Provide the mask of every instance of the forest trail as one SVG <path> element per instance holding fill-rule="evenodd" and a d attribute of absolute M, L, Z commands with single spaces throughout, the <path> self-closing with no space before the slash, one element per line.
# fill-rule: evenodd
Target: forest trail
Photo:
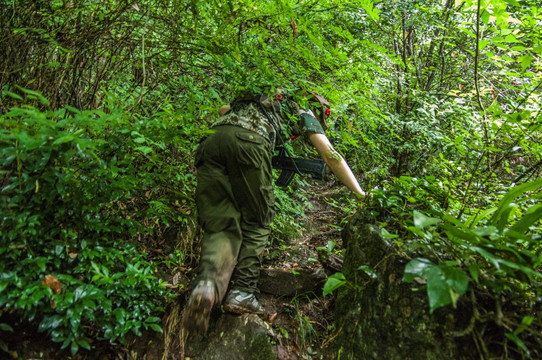
<path fill-rule="evenodd" d="M 331 297 L 322 297 L 322 287 L 326 276 L 340 270 L 341 260 L 332 253 L 341 250 L 340 223 L 345 215 L 341 208 L 333 205 L 334 198 L 344 195 L 343 190 L 331 183 L 314 185 L 308 196 L 310 206 L 305 207 L 305 216 L 299 219 L 299 235 L 287 240 L 274 240 L 265 253 L 260 284 L 260 301 L 270 315 L 265 317 L 265 322 L 255 326 L 263 326 L 271 343 L 275 358 L 279 360 L 320 358 L 325 352 L 326 342 L 333 330 L 333 306 Z M 212 352 L 227 348 L 228 343 L 236 342 L 226 332 L 234 333 L 239 317 L 216 310 L 212 316 L 208 333 L 205 337 L 188 337 L 182 345 L 178 339 L 174 339 L 161 359 L 169 359 L 174 354 L 184 353 L 184 359 L 200 359 L 221 358 Z M 255 319 L 244 319 L 245 324 Z"/>

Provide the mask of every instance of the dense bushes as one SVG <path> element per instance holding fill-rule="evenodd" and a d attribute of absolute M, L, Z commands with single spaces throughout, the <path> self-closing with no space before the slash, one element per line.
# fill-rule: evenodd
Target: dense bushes
<path fill-rule="evenodd" d="M 46 331 L 53 339 L 77 352 L 78 346 L 89 348 L 88 337 L 122 342 L 129 331 L 138 334 L 147 327 L 159 331 L 159 315 L 173 295 L 164 288 L 157 274 L 160 258 L 151 259 L 145 252 L 145 240 L 159 235 L 166 224 L 184 222 L 190 212 L 186 210 L 193 183 L 190 167 L 191 137 L 201 132 L 200 128 L 185 121 L 182 127 L 178 125 L 179 117 L 174 112 L 162 111 L 154 117 L 135 121 L 119 109 L 103 111 L 80 111 L 71 107 L 54 111 L 40 111 L 29 106 L 13 109 L 1 117 L 0 144 L 1 172 L 0 217 L 0 303 L 4 313 L 14 313 L 27 320 L 39 322 L 39 331 Z"/>

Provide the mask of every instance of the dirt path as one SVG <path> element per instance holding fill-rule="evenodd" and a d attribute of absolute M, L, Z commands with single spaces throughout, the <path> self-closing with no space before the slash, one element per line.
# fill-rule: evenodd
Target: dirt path
<path fill-rule="evenodd" d="M 342 264 L 340 258 L 336 253 L 341 250 L 340 223 L 345 215 L 339 206 L 333 206 L 334 199 L 345 194 L 331 184 L 312 187 L 309 199 L 311 206 L 305 209 L 305 216 L 299 220 L 300 230 L 299 235 L 288 240 L 276 241 L 267 249 L 260 279 L 260 302 L 272 316 L 272 322 L 268 317 L 260 330 L 256 324 L 254 331 L 265 331 L 272 344 L 275 358 L 281 360 L 330 358 L 326 355 L 326 344 L 334 330 L 332 297 L 322 297 L 322 286 L 327 276 L 339 270 Z M 207 336 L 202 339 L 188 338 L 184 344 L 172 344 L 172 353 L 179 354 L 179 345 L 186 359 L 212 359 L 221 351 L 227 351 L 223 356 L 232 356 L 223 345 L 227 343 L 235 343 L 239 340 L 230 336 L 237 324 L 237 318 L 217 310 L 213 314 Z M 251 326 L 247 321 L 241 327 Z M 209 347 L 215 348 L 210 352 Z"/>
<path fill-rule="evenodd" d="M 314 284 L 313 289 L 305 292 L 301 289 L 293 296 L 278 297 L 266 294 L 262 295 L 262 301 L 266 306 L 274 308 L 278 315 L 277 319 L 271 323 L 275 335 L 276 353 L 278 360 L 301 359 L 314 359 L 325 358 L 326 342 L 333 331 L 333 302 L 330 296 L 324 298 L 322 294 L 323 279 L 319 284 Z M 311 270 L 305 274 L 313 274 L 319 271 L 324 277 L 340 270 L 341 259 L 334 254 L 342 249 L 342 243 L 340 229 L 340 223 L 344 215 L 341 209 L 330 204 L 341 190 L 331 186 L 322 185 L 310 189 L 313 193 L 309 199 L 312 206 L 305 210 L 305 217 L 300 221 L 303 229 L 299 237 L 291 240 L 290 247 L 282 251 L 280 260 L 277 265 L 269 265 L 270 267 L 277 266 L 301 274 L 306 270 Z"/>

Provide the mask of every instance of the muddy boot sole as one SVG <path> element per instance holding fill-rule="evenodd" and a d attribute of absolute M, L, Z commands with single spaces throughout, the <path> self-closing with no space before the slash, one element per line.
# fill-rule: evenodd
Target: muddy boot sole
<path fill-rule="evenodd" d="M 203 293 L 195 293 L 192 299 L 191 298 L 187 307 L 185 310 L 185 315 L 183 319 L 184 327 L 189 330 L 189 332 L 197 334 L 204 334 L 208 329 L 210 316 L 215 300 L 213 296 Z"/>

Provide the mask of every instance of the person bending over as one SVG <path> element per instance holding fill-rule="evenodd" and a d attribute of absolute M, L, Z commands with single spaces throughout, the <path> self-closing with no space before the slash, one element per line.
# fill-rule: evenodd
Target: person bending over
<path fill-rule="evenodd" d="M 317 93 L 305 93 L 303 102 L 308 104 L 307 108 L 301 107 L 291 95 L 279 90 L 271 95 L 241 95 L 230 105 L 219 108 L 219 119 L 211 126 L 214 131 L 198 147 L 195 157 L 197 172 L 196 204 L 198 212 L 198 219 L 203 231 L 200 263 L 186 310 L 184 323 L 186 327 L 197 332 L 207 331 L 211 310 L 216 305 L 220 305 L 225 297 L 224 309 L 229 312 L 240 314 L 248 312 L 263 314 L 264 310 L 257 300 L 259 276 L 263 253 L 270 234 L 270 226 L 274 213 L 274 202 L 271 159 L 276 146 L 281 145 L 291 136 L 303 136 L 316 150 L 332 171 L 347 188 L 361 197 L 365 195 L 346 161 L 332 146 L 325 134 L 325 120 L 329 114 L 329 103 Z M 234 285 L 227 294 L 228 286 L 233 273 Z"/>

